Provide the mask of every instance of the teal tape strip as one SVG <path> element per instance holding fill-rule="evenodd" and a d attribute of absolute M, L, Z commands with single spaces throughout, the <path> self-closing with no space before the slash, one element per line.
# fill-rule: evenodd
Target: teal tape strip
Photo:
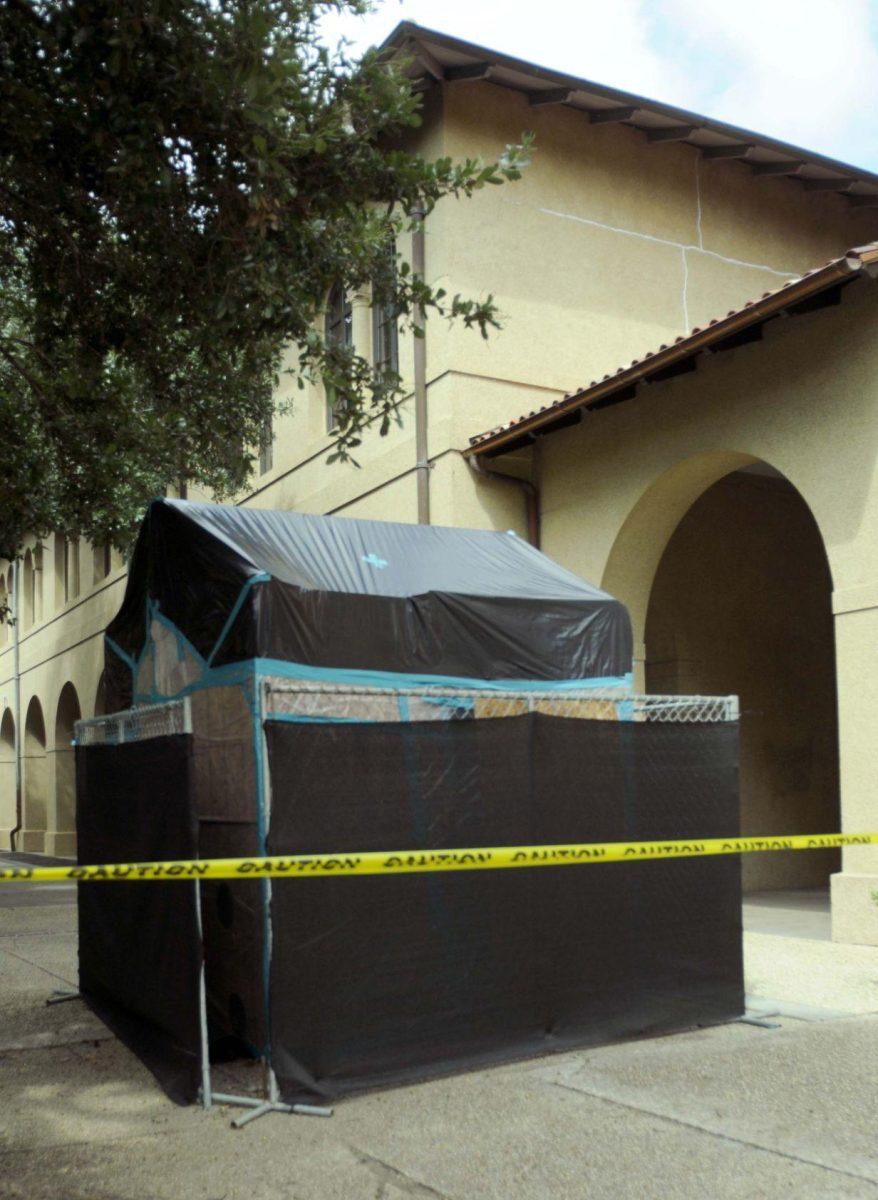
<path fill-rule="evenodd" d="M 176 642 L 178 657 L 185 651 L 192 657 L 205 669 L 208 665 L 203 656 L 170 619 L 165 616 L 157 607 L 153 613 L 153 619 L 167 628 L 174 636 Z"/>
<path fill-rule="evenodd" d="M 493 692 L 544 691 L 562 692 L 590 689 L 631 689 L 633 680 L 631 672 L 623 676 L 560 680 L 504 679 L 490 680 L 475 678 L 313 666 L 282 660 L 259 658 L 254 661 L 259 675 L 316 682 L 390 688 L 446 687 Z"/>
<path fill-rule="evenodd" d="M 310 714 L 276 713 L 271 713 L 266 716 L 266 721 L 302 724 L 358 724 L 375 723 L 362 718 L 346 717 L 322 716 Z"/>
<path fill-rule="evenodd" d="M 223 643 L 240 611 L 250 589 L 256 584 L 270 581 L 271 577 L 268 573 L 263 572 L 252 576 L 246 580 L 241 589 L 234 605 L 213 648 L 206 661 L 208 666 L 210 666 Z"/>

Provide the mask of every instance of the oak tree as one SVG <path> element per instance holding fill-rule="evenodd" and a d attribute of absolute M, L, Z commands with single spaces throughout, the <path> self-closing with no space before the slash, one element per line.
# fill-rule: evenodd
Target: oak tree
<path fill-rule="evenodd" d="M 421 103 L 402 65 L 373 51 L 357 59 L 320 39 L 320 18 L 329 10 L 366 11 L 367 0 L 0 0 L 0 508 L 0 557 L 14 556 L 27 533 L 59 532 L 124 545 L 149 499 L 173 484 L 194 482 L 225 498 L 245 487 L 280 373 L 289 363 L 301 380 L 321 376 L 339 399 L 339 455 L 349 455 L 369 422 L 387 428 L 399 396 L 399 379 L 377 371 L 352 347 L 325 343 L 318 318 L 328 290 L 337 281 L 353 291 L 368 287 L 410 327 L 418 307 L 485 332 L 498 320 L 493 300 L 448 296 L 414 276 L 408 263 L 389 254 L 395 239 L 442 199 L 517 178 L 526 157 L 527 138 L 490 161 L 426 159 L 410 149 Z"/>

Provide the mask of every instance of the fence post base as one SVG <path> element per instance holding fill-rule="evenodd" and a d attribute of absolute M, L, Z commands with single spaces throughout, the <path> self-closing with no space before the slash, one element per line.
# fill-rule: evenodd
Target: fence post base
<path fill-rule="evenodd" d="M 232 1128 L 240 1129 L 250 1122 L 270 1112 L 277 1112 L 296 1115 L 307 1115 L 325 1117 L 330 1117 L 334 1114 L 332 1108 L 305 1104 L 288 1104 L 278 1100 L 267 1100 L 260 1098 L 213 1092 L 212 1102 L 247 1108 L 251 1111 L 231 1121 Z"/>

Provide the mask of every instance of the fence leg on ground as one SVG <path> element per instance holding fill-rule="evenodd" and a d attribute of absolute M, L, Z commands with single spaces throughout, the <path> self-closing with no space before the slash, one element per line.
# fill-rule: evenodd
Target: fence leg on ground
<path fill-rule="evenodd" d="M 77 991 L 58 989 L 54 989 L 52 993 L 46 1000 L 46 1006 L 62 1003 L 73 1000 L 81 999 L 81 994 Z"/>
<path fill-rule="evenodd" d="M 212 1097 L 206 993 L 206 968 L 202 921 L 200 879 L 195 879 L 194 885 L 196 925 L 202 956 L 199 972 L 199 983 L 198 987 L 201 1083 L 201 1104 L 206 1111 L 212 1108 Z"/>
<path fill-rule="evenodd" d="M 767 1029 L 773 1029 L 782 1028 L 779 1023 L 769 1020 L 768 1018 L 781 1015 L 777 1012 L 769 1012 L 767 1013 L 746 1013 L 737 1019 L 737 1023 L 741 1023 Z"/>
<path fill-rule="evenodd" d="M 305 1104 L 289 1104 L 276 1100 L 213 1092 L 213 1100 L 218 1103 L 248 1108 L 252 1111 L 230 1121 L 233 1128 L 240 1129 L 250 1122 L 270 1112 L 327 1117 L 333 1116 L 333 1109 Z"/>

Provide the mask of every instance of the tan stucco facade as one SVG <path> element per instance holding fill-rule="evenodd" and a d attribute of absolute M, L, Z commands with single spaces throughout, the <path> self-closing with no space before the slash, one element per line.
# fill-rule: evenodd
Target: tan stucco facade
<path fill-rule="evenodd" d="M 473 435 L 538 408 L 878 234 L 878 217 L 832 194 L 805 190 L 793 179 L 755 177 L 741 162 L 703 160 L 691 146 L 650 143 L 624 125 L 591 125 L 564 107 L 529 109 L 526 97 L 483 81 L 438 86 L 428 97 L 421 141 L 426 153 L 493 155 L 527 128 L 537 134 L 533 162 L 521 182 L 440 204 L 426 222 L 427 276 L 450 293 L 496 296 L 504 327 L 486 342 L 460 328 L 431 320 L 426 340 L 432 520 L 438 524 L 509 528 L 526 535 L 525 507 L 518 488 L 476 478 L 461 455 Z M 504 469 L 532 474 L 541 491 L 543 547 L 551 556 L 617 595 L 632 610 L 640 686 L 671 686 L 658 665 L 667 645 L 674 597 L 683 594 L 690 552 L 662 568 L 663 553 L 688 512 L 720 480 L 743 468 L 768 464 L 726 483 L 749 515 L 734 522 L 741 556 L 761 488 L 795 487 L 800 499 L 798 537 L 812 517 L 828 563 L 825 597 L 834 614 L 843 828 L 878 828 L 878 803 L 870 761 L 878 683 L 878 494 L 874 477 L 878 430 L 877 292 L 869 281 L 850 287 L 840 306 L 772 325 L 762 342 L 704 359 L 694 374 L 644 389 L 636 399 L 584 417 L 580 424 L 540 439 L 539 464 L 523 453 L 498 462 Z M 94 713 L 102 663 L 101 632 L 121 601 L 125 573 L 118 563 L 99 581 L 90 547 L 80 547 L 80 594 L 59 604 L 54 540 L 43 546 L 42 610 L 20 626 L 25 815 L 18 848 L 65 854 L 74 848 L 66 740 L 73 693 L 83 717 Z M 417 520 L 412 397 L 400 404 L 400 426 L 365 439 L 357 467 L 325 463 L 330 446 L 323 389 L 287 380 L 279 393 L 293 408 L 276 419 L 273 464 L 240 502 L 258 506 L 401 521 Z M 878 944 L 878 912 L 869 895 L 878 885 L 878 850 L 849 851 L 832 885 L 836 936 Z M 798 812 L 792 784 L 781 804 L 757 768 L 751 774 L 762 790 L 753 818 L 822 816 L 819 792 L 832 788 L 833 739 L 810 713 L 811 768 Z M 15 716 L 11 637 L 0 640 L 0 846 L 8 846 L 15 813 L 14 770 L 7 733 Z M 647 624 L 653 583 L 663 568 L 666 616 L 654 616 L 658 649 L 651 667 Z M 354 299 L 354 342 L 370 355 L 372 331 L 368 296 Z M 755 872 L 753 886 L 814 881 L 798 867 L 770 878 Z M 412 338 L 400 338 L 400 369 L 410 394 L 413 372 Z M 686 636 L 698 647 L 710 646 L 703 615 L 688 619 Z M 718 613 L 729 588 L 716 573 L 712 581 Z M 820 628 L 821 590 L 815 585 L 810 628 Z M 794 544 L 784 517 L 772 509 L 778 532 Z M 710 537 L 710 512 L 691 538 Z M 699 676 L 682 672 L 676 686 L 692 686 Z M 779 577 L 764 605 L 783 591 Z"/>
<path fill-rule="evenodd" d="M 872 829 L 878 819 L 873 763 L 878 682 L 878 483 L 874 466 L 878 444 L 878 290 L 870 280 L 853 289 L 839 307 L 769 326 L 763 342 L 704 359 L 695 373 L 669 383 L 650 385 L 634 400 L 586 417 L 578 427 L 546 439 L 542 449 L 544 550 L 623 599 L 631 610 L 642 680 L 650 655 L 646 626 L 651 593 L 668 542 L 693 505 L 718 480 L 739 469 L 765 463 L 793 485 L 812 514 L 826 552 L 832 583 L 839 735 L 842 827 L 850 831 Z M 834 931 L 840 939 L 878 943 L 878 915 L 870 895 L 878 885 L 878 854 L 869 848 L 844 851 L 844 873 L 833 879 Z M 801 589 L 791 578 L 786 603 L 795 609 Z M 730 557 L 734 552 L 727 527 L 715 529 Z M 701 586 L 696 562 L 692 564 L 692 588 Z M 816 665 L 826 660 L 822 643 Z"/>

